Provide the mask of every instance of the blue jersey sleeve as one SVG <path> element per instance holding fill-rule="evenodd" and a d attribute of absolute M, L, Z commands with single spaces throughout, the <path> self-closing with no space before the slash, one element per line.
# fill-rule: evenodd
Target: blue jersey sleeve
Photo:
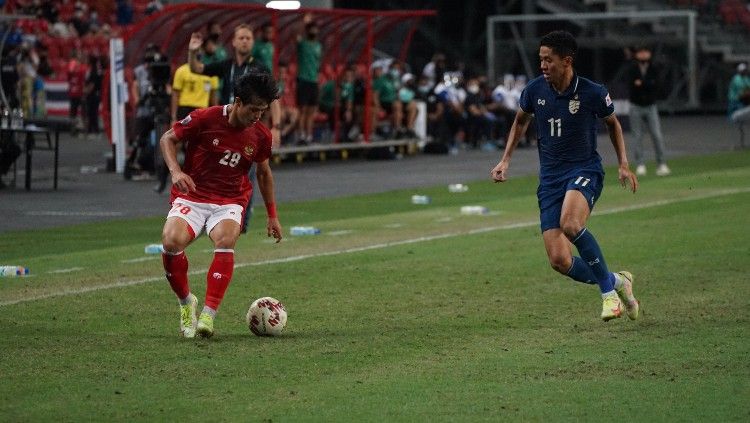
<path fill-rule="evenodd" d="M 519 102 L 519 106 L 524 112 L 529 113 L 534 113 L 533 105 L 530 99 L 531 97 L 528 86 L 524 88 L 521 94 Z"/>
<path fill-rule="evenodd" d="M 604 118 L 614 113 L 615 112 L 613 101 L 612 101 L 607 89 L 602 84 L 599 91 L 597 101 L 597 107 L 596 116 L 599 118 Z"/>

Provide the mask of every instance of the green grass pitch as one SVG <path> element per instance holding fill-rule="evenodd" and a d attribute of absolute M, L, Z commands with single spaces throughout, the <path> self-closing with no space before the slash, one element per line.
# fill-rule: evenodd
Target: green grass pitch
<path fill-rule="evenodd" d="M 31 278 L 0 278 L 0 421 L 615 421 L 750 421 L 750 152 L 739 152 L 673 160 L 673 177 L 641 177 L 641 189 L 634 195 L 618 186 L 614 169 L 608 169 L 606 187 L 588 226 L 598 238 L 611 270 L 632 270 L 644 314 L 637 322 L 625 318 L 605 323 L 598 318 L 601 304 L 597 288 L 575 283 L 553 272 L 547 262 L 539 230 L 534 177 L 517 177 L 502 185 L 475 180 L 467 193 L 450 194 L 445 186 L 312 202 L 283 204 L 278 208 L 286 231 L 295 224 L 321 227 L 321 236 L 287 237 L 278 246 L 265 239 L 260 211 L 248 236 L 242 236 L 236 248 L 236 270 L 216 322 L 216 335 L 210 341 L 179 339 L 177 302 L 163 277 L 160 257 L 143 255 L 143 246 L 158 241 L 163 218 L 117 221 L 53 229 L 0 233 L 0 263 L 30 266 Z M 286 332 L 279 338 L 255 338 L 244 325 L 244 315 L 252 299 L 270 295 L 284 302 L 290 315 Z M 202 299 L 212 248 L 204 236 L 188 249 L 192 290 Z M 483 205 L 493 212 L 485 216 L 460 216 L 461 205 Z M 411 205 L 412 193 L 432 196 L 431 205 Z"/>

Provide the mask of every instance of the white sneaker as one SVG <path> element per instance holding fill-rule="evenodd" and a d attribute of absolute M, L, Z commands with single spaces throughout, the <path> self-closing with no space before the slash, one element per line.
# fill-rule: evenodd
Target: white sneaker
<path fill-rule="evenodd" d="M 671 174 L 671 171 L 668 166 L 664 163 L 663 163 L 658 166 L 658 167 L 656 171 L 656 175 L 659 176 L 667 176 Z"/>
<path fill-rule="evenodd" d="M 636 175 L 639 176 L 644 176 L 647 174 L 647 170 L 645 165 L 638 165 L 636 169 Z"/>
<path fill-rule="evenodd" d="M 196 296 L 191 293 L 189 296 L 189 302 L 185 305 L 180 305 L 180 335 L 185 338 L 193 338 L 195 337 L 197 321 L 196 314 L 198 300 Z"/>

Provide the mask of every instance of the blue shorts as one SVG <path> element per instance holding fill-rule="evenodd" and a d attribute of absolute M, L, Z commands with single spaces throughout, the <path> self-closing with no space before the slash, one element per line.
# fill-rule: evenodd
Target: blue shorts
<path fill-rule="evenodd" d="M 549 229 L 559 228 L 560 224 L 561 212 L 566 192 L 570 190 L 576 190 L 582 193 L 586 199 L 591 211 L 602 192 L 604 174 L 602 170 L 590 169 L 575 169 L 556 178 L 540 182 L 537 192 L 538 201 L 540 212 L 541 231 L 543 232 Z"/>

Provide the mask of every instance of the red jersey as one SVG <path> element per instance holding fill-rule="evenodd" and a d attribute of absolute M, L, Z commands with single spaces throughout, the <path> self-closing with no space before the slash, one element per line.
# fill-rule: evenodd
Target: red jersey
<path fill-rule="evenodd" d="M 196 190 L 183 194 L 176 186 L 172 186 L 170 203 L 178 197 L 201 203 L 246 205 L 252 192 L 252 186 L 248 177 L 248 172 L 253 162 L 261 163 L 271 157 L 271 133 L 260 121 L 246 128 L 237 128 L 229 125 L 228 105 L 195 110 L 182 120 L 175 123 L 172 128 L 179 139 L 186 143 L 185 162 L 181 169 L 195 181 Z"/>
<path fill-rule="evenodd" d="M 68 63 L 67 68 L 69 89 L 68 90 L 69 97 L 78 98 L 83 96 L 84 85 L 87 71 L 86 66 L 74 59 Z"/>

